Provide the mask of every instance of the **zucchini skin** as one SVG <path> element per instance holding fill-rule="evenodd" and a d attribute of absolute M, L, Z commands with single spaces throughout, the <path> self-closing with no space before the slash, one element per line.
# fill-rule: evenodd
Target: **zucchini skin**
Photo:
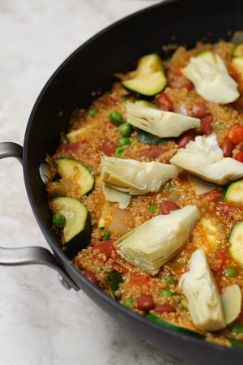
<path fill-rule="evenodd" d="M 228 187 L 225 193 L 224 200 L 230 202 L 239 203 L 243 203 L 243 180 L 238 180 L 238 181 L 231 183 Z M 242 194 L 242 199 L 241 200 L 241 196 Z M 242 193 L 241 192 L 242 189 Z"/>
<path fill-rule="evenodd" d="M 181 332 L 204 339 L 205 337 L 205 335 L 201 333 L 185 328 L 178 326 L 177 325 L 166 320 L 162 319 L 151 312 L 147 314 L 146 318 L 151 321 L 156 323 L 162 326 Z"/>
<path fill-rule="evenodd" d="M 68 258 L 72 260 L 77 254 L 80 251 L 88 246 L 90 242 L 91 233 L 92 229 L 91 220 L 91 216 L 89 212 L 87 210 L 87 216 L 84 229 L 78 233 L 75 237 L 73 237 L 70 241 L 63 243 L 63 250 L 68 257 Z"/>

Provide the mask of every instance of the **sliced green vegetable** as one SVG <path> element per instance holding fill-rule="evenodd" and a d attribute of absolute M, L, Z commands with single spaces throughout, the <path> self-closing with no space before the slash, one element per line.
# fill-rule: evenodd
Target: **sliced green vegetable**
<path fill-rule="evenodd" d="M 173 329 L 177 331 L 185 333 L 191 335 L 199 337 L 203 339 L 205 338 L 205 335 L 202 333 L 198 332 L 182 327 L 176 325 L 176 324 L 161 318 L 157 316 L 152 312 L 149 312 L 146 317 L 147 319 L 167 328 Z"/>
<path fill-rule="evenodd" d="M 103 240 L 109 240 L 111 236 L 110 232 L 106 231 L 105 231 L 102 237 Z"/>
<path fill-rule="evenodd" d="M 107 277 L 109 286 L 114 293 L 117 289 L 118 291 L 119 286 L 123 281 L 123 279 L 121 275 L 116 271 L 112 271 L 108 273 Z"/>
<path fill-rule="evenodd" d="M 228 278 L 229 277 L 233 278 L 237 276 L 237 272 L 235 268 L 226 268 L 225 270 L 225 274 Z"/>
<path fill-rule="evenodd" d="M 176 281 L 174 277 L 170 275 L 166 276 L 165 275 L 164 279 L 168 285 L 175 285 L 176 283 Z"/>
<path fill-rule="evenodd" d="M 143 132 L 139 132 L 137 135 L 137 139 L 141 142 L 142 142 L 146 144 L 153 145 L 159 145 L 162 141 L 162 139 L 161 138 L 156 136 L 149 133 Z"/>
<path fill-rule="evenodd" d="M 118 146 L 120 147 L 124 146 L 129 145 L 132 143 L 130 138 L 126 137 L 123 137 L 119 138 L 118 142 Z"/>
<path fill-rule="evenodd" d="M 118 157 L 119 157 L 124 153 L 125 149 L 122 147 L 118 147 L 115 151 L 115 156 Z"/>
<path fill-rule="evenodd" d="M 60 213 L 56 213 L 53 217 L 52 221 L 55 226 L 59 228 L 63 228 L 65 226 L 66 220 L 65 216 L 64 215 Z"/>
<path fill-rule="evenodd" d="M 229 344 L 232 346 L 230 347 L 237 348 L 243 348 L 243 341 L 241 340 L 236 339 L 232 338 L 228 338 Z"/>
<path fill-rule="evenodd" d="M 234 261 L 240 265 L 243 266 L 243 221 L 240 221 L 235 224 L 231 232 L 229 240 L 230 245 L 229 252 Z"/>
<path fill-rule="evenodd" d="M 90 116 L 91 117 L 97 114 L 98 110 L 97 108 L 90 108 L 87 113 L 89 117 Z"/>
<path fill-rule="evenodd" d="M 243 180 L 239 180 L 239 181 L 231 183 L 227 189 L 225 195 L 225 201 L 233 202 L 238 203 L 243 203 Z"/>
<path fill-rule="evenodd" d="M 131 125 L 128 123 L 122 123 L 124 124 L 120 125 L 119 130 L 120 134 L 124 137 L 129 137 L 131 134 L 133 129 Z"/>
<path fill-rule="evenodd" d="M 144 56 L 140 58 L 138 65 L 137 70 L 138 75 L 146 75 L 159 71 L 163 71 L 163 67 L 162 62 L 158 54 L 154 53 L 153 54 L 149 54 Z"/>
<path fill-rule="evenodd" d="M 154 103 L 144 100 L 139 100 L 135 101 L 135 103 L 136 105 L 145 106 L 152 108 L 153 108 L 157 109 L 156 105 Z"/>
<path fill-rule="evenodd" d="M 231 332 L 239 334 L 239 333 L 243 333 L 243 324 L 239 324 L 237 323 L 233 325 L 231 329 Z"/>
<path fill-rule="evenodd" d="M 63 250 L 65 251 L 69 258 L 73 258 L 81 249 L 86 247 L 89 243 L 91 231 L 91 222 L 90 215 L 88 211 L 84 205 L 77 200 L 72 198 L 66 197 L 59 197 L 52 200 L 50 204 L 51 209 L 55 215 L 60 214 L 65 217 L 66 223 L 62 231 L 61 236 L 62 234 Z"/>
<path fill-rule="evenodd" d="M 242 57 L 243 55 L 243 43 L 236 45 L 233 50 L 232 55 L 233 58 Z"/>
<path fill-rule="evenodd" d="M 51 194 L 58 196 L 62 196 L 67 195 L 71 189 L 75 190 L 75 193 L 80 197 L 88 193 L 93 188 L 94 184 L 94 177 L 90 173 L 88 169 L 78 161 L 70 159 L 65 158 L 61 158 L 57 160 L 57 171 L 61 177 L 61 179 L 57 181 L 51 182 L 48 184 L 48 188 Z"/>
<path fill-rule="evenodd" d="M 123 118 L 121 113 L 116 111 L 114 111 L 109 114 L 109 118 L 110 122 L 117 126 L 122 124 L 123 122 Z"/>
<path fill-rule="evenodd" d="M 165 290 L 161 290 L 160 295 L 161 296 L 167 298 L 174 296 L 173 295 L 173 293 L 168 289 L 163 289 Z"/>
<path fill-rule="evenodd" d="M 157 211 L 158 207 L 158 205 L 156 204 L 150 204 L 148 207 L 148 211 L 151 213 L 155 213 Z"/>
<path fill-rule="evenodd" d="M 132 308 L 134 303 L 132 298 L 127 298 L 123 303 L 124 306 L 128 308 Z"/>

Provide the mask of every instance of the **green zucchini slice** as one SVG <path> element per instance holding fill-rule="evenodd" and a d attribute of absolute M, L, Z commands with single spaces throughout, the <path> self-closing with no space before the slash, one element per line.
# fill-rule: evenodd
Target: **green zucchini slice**
<path fill-rule="evenodd" d="M 203 339 L 205 338 L 205 335 L 202 333 L 191 330 L 177 325 L 167 320 L 161 318 L 155 315 L 155 314 L 151 312 L 147 314 L 146 318 L 158 324 L 167 328 L 173 329 L 177 331 L 182 332 L 186 334 L 192 335 L 200 338 Z"/>
<path fill-rule="evenodd" d="M 154 73 L 137 77 L 133 79 L 124 81 L 122 86 L 124 86 L 131 91 L 132 91 L 141 95 L 151 97 L 157 94 L 162 91 L 165 87 L 167 82 L 163 72 L 159 71 Z"/>
<path fill-rule="evenodd" d="M 90 192 L 93 187 L 94 183 L 94 178 L 91 174 L 87 168 L 78 161 L 66 158 L 61 158 L 57 160 L 57 171 L 61 177 L 61 179 L 57 181 L 52 182 L 48 185 L 48 189 L 51 194 L 57 196 L 61 196 L 68 195 L 70 191 L 78 198 Z"/>
<path fill-rule="evenodd" d="M 237 203 L 243 203 L 243 180 L 240 180 L 231 184 L 230 184 L 226 191 L 225 196 L 225 201 L 227 201 Z"/>
<path fill-rule="evenodd" d="M 229 338 L 226 340 L 228 340 L 230 347 L 235 348 L 239 348 L 243 349 L 243 341 L 238 339 L 233 338 Z"/>
<path fill-rule="evenodd" d="M 229 240 L 230 245 L 229 252 L 234 261 L 243 267 L 243 221 L 240 221 L 235 224 L 231 232 Z"/>
<path fill-rule="evenodd" d="M 233 58 L 242 57 L 243 55 L 243 43 L 236 45 L 233 50 L 232 55 Z"/>
<path fill-rule="evenodd" d="M 91 232 L 91 220 L 90 215 L 88 211 L 84 205 L 77 200 L 69 197 L 59 197 L 53 199 L 50 203 L 51 211 L 52 209 L 53 214 L 61 214 L 66 218 L 66 222 L 61 234 L 62 236 L 63 249 L 69 258 L 73 258 L 81 249 L 85 248 L 89 244 Z"/>

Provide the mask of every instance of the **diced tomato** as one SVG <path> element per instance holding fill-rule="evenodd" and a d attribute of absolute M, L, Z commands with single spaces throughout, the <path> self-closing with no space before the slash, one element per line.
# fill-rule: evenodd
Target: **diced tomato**
<path fill-rule="evenodd" d="M 243 162 L 243 151 L 240 151 L 236 153 L 234 157 L 235 159 L 241 162 Z"/>
<path fill-rule="evenodd" d="M 188 132 L 183 133 L 178 141 L 178 145 L 180 148 L 184 148 L 189 142 L 194 140 L 196 136 L 197 135 L 195 130 L 191 129 L 193 130 L 186 131 Z"/>
<path fill-rule="evenodd" d="M 206 116 L 208 112 L 208 109 L 206 104 L 202 102 L 197 102 L 199 103 L 195 103 L 192 108 L 191 111 L 190 115 L 193 117 L 198 118 L 202 118 Z"/>
<path fill-rule="evenodd" d="M 214 200 L 218 200 L 222 198 L 222 193 L 219 191 L 215 190 L 213 191 L 207 192 L 203 194 L 201 194 L 202 199 L 203 198 L 206 198 L 213 201 Z"/>
<path fill-rule="evenodd" d="M 78 152 L 80 150 L 81 146 L 87 144 L 87 141 L 85 140 L 81 140 L 74 143 L 63 144 L 58 151 L 64 154 L 70 154 Z"/>
<path fill-rule="evenodd" d="M 228 132 L 228 136 L 229 138 L 235 145 L 243 141 L 243 126 L 238 125 L 231 128 Z"/>
<path fill-rule="evenodd" d="M 200 132 L 203 134 L 208 135 L 212 133 L 213 129 L 212 125 L 213 119 L 212 115 L 209 114 L 202 118 L 201 119 Z"/>
<path fill-rule="evenodd" d="M 162 201 L 164 202 L 160 203 L 160 213 L 166 215 L 170 213 L 170 212 L 181 208 L 178 205 L 172 201 Z"/>
<path fill-rule="evenodd" d="M 192 91 L 194 89 L 194 85 L 191 81 L 187 80 L 187 82 L 184 87 L 189 91 Z"/>
<path fill-rule="evenodd" d="M 83 273 L 92 283 L 97 285 L 98 284 L 98 280 L 96 276 L 92 271 L 88 270 L 84 270 Z"/>
<path fill-rule="evenodd" d="M 230 157 L 232 156 L 233 144 L 231 140 L 227 137 L 226 137 L 222 146 L 224 157 Z"/>
<path fill-rule="evenodd" d="M 132 274 L 130 278 L 129 283 L 132 286 L 147 286 L 149 284 L 150 280 L 151 280 L 149 276 L 145 276 L 145 275 L 142 276 L 138 274 L 134 273 L 135 274 Z"/>
<path fill-rule="evenodd" d="M 113 253 L 115 249 L 114 244 L 114 240 L 107 240 L 107 241 L 100 243 L 95 246 L 95 248 L 99 249 L 102 253 L 104 253 L 107 259 L 110 258 L 111 258 L 112 254 Z"/>
<path fill-rule="evenodd" d="M 118 263 L 114 263 L 113 262 L 112 267 L 113 270 L 118 272 L 119 274 L 124 275 L 128 273 L 128 269 L 127 268 L 123 266 Z"/>
<path fill-rule="evenodd" d="M 169 313 L 176 312 L 176 308 L 173 306 L 167 303 L 163 303 L 165 304 L 157 305 L 155 306 L 154 311 L 158 312 L 159 313 Z"/>
<path fill-rule="evenodd" d="M 155 158 L 159 157 L 162 153 L 166 152 L 167 150 L 159 146 L 152 146 L 147 149 L 143 149 L 140 153 L 140 155 L 146 157 L 151 158 Z"/>
<path fill-rule="evenodd" d="M 105 155 L 110 156 L 114 154 L 116 148 L 116 144 L 113 141 L 107 140 L 106 141 L 105 140 L 101 146 L 100 145 L 99 151 L 104 153 Z"/>
<path fill-rule="evenodd" d="M 227 255 L 226 254 L 224 251 L 221 251 L 216 254 L 215 267 L 214 266 L 215 271 L 219 271 L 223 270 L 226 264 L 227 259 Z"/>
<path fill-rule="evenodd" d="M 173 102 L 170 97 L 166 92 L 163 92 L 157 96 L 156 99 L 156 105 L 161 109 L 165 111 L 173 111 Z"/>
<path fill-rule="evenodd" d="M 137 307 L 138 309 L 146 312 L 153 309 L 155 306 L 152 295 L 150 294 L 143 294 L 145 295 L 141 295 L 137 300 Z"/>

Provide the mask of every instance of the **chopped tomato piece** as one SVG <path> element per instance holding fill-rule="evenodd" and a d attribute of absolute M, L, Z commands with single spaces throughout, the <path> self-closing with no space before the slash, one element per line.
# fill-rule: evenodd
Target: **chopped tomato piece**
<path fill-rule="evenodd" d="M 93 272 L 89 270 L 85 270 L 84 272 L 83 270 L 83 274 L 88 278 L 86 279 L 89 279 L 92 283 L 97 285 L 98 284 L 98 280 L 96 276 Z"/>
<path fill-rule="evenodd" d="M 208 135 L 212 133 L 213 129 L 212 125 L 213 119 L 212 115 L 209 114 L 202 118 L 201 119 L 200 132 L 203 134 Z"/>
<path fill-rule="evenodd" d="M 154 311 L 158 312 L 159 313 L 169 313 L 176 312 L 176 308 L 173 306 L 167 303 L 163 303 L 165 304 L 157 305 L 155 306 Z"/>
<path fill-rule="evenodd" d="M 113 253 L 115 249 L 114 244 L 114 240 L 107 240 L 107 241 L 100 243 L 95 246 L 95 248 L 99 249 L 102 253 L 104 253 L 107 259 L 110 258 L 111 258 L 112 254 Z"/>
<path fill-rule="evenodd" d="M 152 158 L 156 158 L 160 156 L 162 153 L 166 152 L 166 149 L 163 148 L 159 146 L 152 146 L 147 149 L 142 150 L 140 153 L 141 156 Z"/>
<path fill-rule="evenodd" d="M 228 136 L 229 138 L 235 145 L 243 141 L 243 126 L 238 125 L 231 128 L 228 132 Z"/>
<path fill-rule="evenodd" d="M 107 140 L 106 141 L 105 140 L 101 146 L 100 146 L 99 150 L 105 154 L 105 155 L 110 156 L 114 154 L 116 148 L 116 144 L 113 141 Z"/>
<path fill-rule="evenodd" d="M 134 273 L 135 274 L 132 274 L 130 278 L 129 283 L 132 286 L 144 286 L 148 285 L 150 281 L 150 277 L 148 276 L 142 275 L 144 276 L 142 276 L 138 274 Z"/>
<path fill-rule="evenodd" d="M 128 269 L 127 268 L 123 266 L 118 263 L 114 263 L 113 262 L 112 267 L 113 270 L 118 272 L 119 274 L 124 275 L 128 273 Z"/>
<path fill-rule="evenodd" d="M 59 152 L 66 154 L 70 154 L 75 153 L 79 151 L 81 146 L 88 143 L 87 142 L 86 140 L 81 140 L 74 143 L 71 143 L 63 144 L 58 151 Z"/>
<path fill-rule="evenodd" d="M 194 140 L 196 136 L 196 131 L 192 129 L 193 130 L 186 131 L 188 132 L 183 133 L 178 141 L 178 145 L 180 148 L 184 148 L 189 142 Z"/>
<path fill-rule="evenodd" d="M 198 118 L 202 118 L 206 116 L 208 112 L 208 109 L 206 104 L 202 102 L 198 102 L 200 103 L 195 103 L 192 108 L 190 113 L 192 117 Z"/>
<path fill-rule="evenodd" d="M 227 137 L 226 137 L 222 146 L 224 157 L 230 157 L 232 156 L 233 144 L 231 140 Z"/>
<path fill-rule="evenodd" d="M 137 307 L 138 309 L 146 312 L 153 309 L 155 306 L 152 295 L 150 294 L 143 294 L 145 295 L 141 295 L 137 300 Z"/>
<path fill-rule="evenodd" d="M 235 154 L 235 159 L 241 162 L 243 162 L 243 151 L 240 151 Z"/>
<path fill-rule="evenodd" d="M 207 192 L 201 195 L 202 198 L 206 198 L 210 200 L 217 200 L 222 198 L 222 193 L 219 191 L 215 190 L 213 191 Z"/>
<path fill-rule="evenodd" d="M 168 214 L 172 211 L 179 209 L 181 208 L 178 205 L 172 201 L 162 201 L 164 202 L 160 203 L 160 210 L 161 214 L 167 215 Z"/>
<path fill-rule="evenodd" d="M 157 96 L 156 101 L 156 105 L 161 109 L 165 111 L 173 111 L 173 102 L 170 97 L 166 92 L 163 92 Z"/>

